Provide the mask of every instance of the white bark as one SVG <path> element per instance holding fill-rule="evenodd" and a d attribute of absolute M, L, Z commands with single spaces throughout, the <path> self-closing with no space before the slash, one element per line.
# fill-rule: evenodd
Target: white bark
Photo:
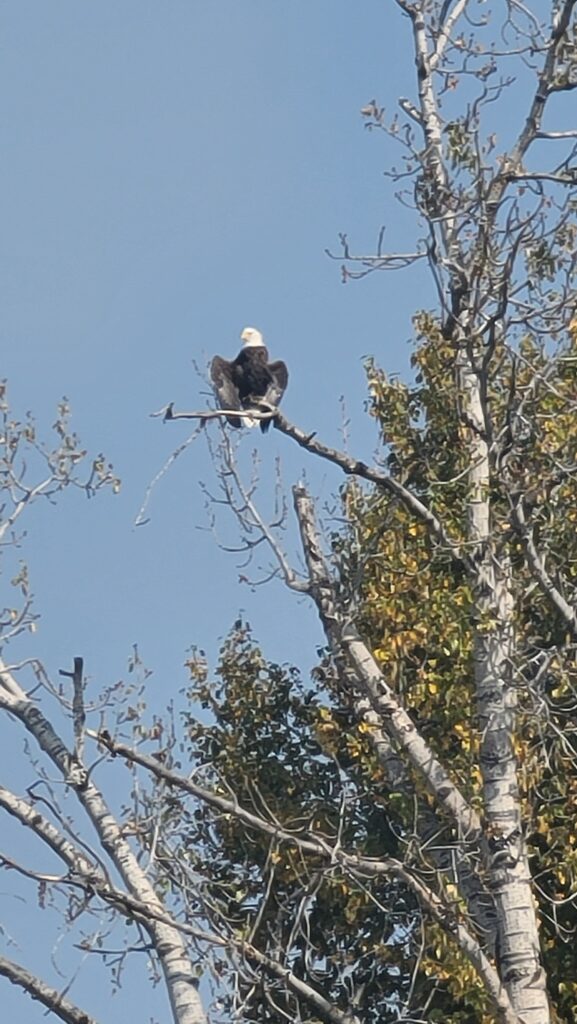
<path fill-rule="evenodd" d="M 108 854 L 130 893 L 156 915 L 166 914 L 164 908 L 138 862 L 98 789 L 89 777 L 83 766 L 73 757 L 37 706 L 29 700 L 11 675 L 0 662 L 0 706 L 18 718 L 58 769 L 66 782 L 73 789 L 94 827 L 103 848 Z M 179 930 L 152 916 L 144 923 L 163 970 L 175 1024 L 206 1024 L 206 1018 L 196 985 L 193 965 L 188 955 L 185 941 Z M 20 690 L 20 697 L 14 696 Z"/>
<path fill-rule="evenodd" d="M 516 693 L 512 678 L 514 648 L 511 567 L 504 547 L 499 548 L 493 535 L 491 517 L 491 475 L 486 421 L 480 376 L 472 361 L 470 347 L 462 342 L 458 369 L 458 385 L 463 432 L 469 463 L 468 536 L 477 572 L 474 589 L 474 661 L 481 746 L 480 760 L 489 847 L 488 872 L 497 910 L 498 958 L 501 976 L 516 1010 L 527 1024 L 543 1024 L 550 1019 L 544 972 L 540 963 L 540 946 L 522 818 L 513 740 L 515 725 Z"/>
<path fill-rule="evenodd" d="M 50 1012 L 54 1014 L 67 1024 L 97 1024 L 95 1019 L 79 1008 L 57 990 L 43 982 L 38 977 L 10 959 L 0 955 L 0 975 L 6 977 L 14 984 L 21 987 L 34 999 L 42 1003 Z"/>
<path fill-rule="evenodd" d="M 462 843 L 479 841 L 481 830 L 479 819 L 416 729 L 410 717 L 387 685 L 372 655 L 351 622 L 347 621 L 338 605 L 320 544 L 314 513 L 314 504 L 304 488 L 300 485 L 294 488 L 294 500 L 310 581 L 310 592 L 315 602 L 336 663 L 341 665 L 342 675 L 366 695 L 381 724 L 392 737 L 399 749 L 404 751 L 413 767 L 421 774 L 440 805 L 451 817 L 456 824 Z M 517 1019 L 518 1008 L 508 999 L 499 979 L 493 985 L 484 974 L 479 961 L 472 961 L 483 978 L 486 990 L 500 1014 L 505 1013 L 508 1019 Z M 343 661 L 353 669 L 347 671 Z M 462 949 L 469 955 L 465 944 Z"/>
<path fill-rule="evenodd" d="M 451 275 L 447 307 L 452 338 L 457 350 L 457 387 L 462 430 L 469 467 L 467 546 L 473 564 L 474 618 L 474 660 L 481 745 L 484 809 L 487 820 L 489 851 L 487 870 L 498 913 L 498 964 L 514 1007 L 527 1024 L 545 1024 L 550 1018 L 544 973 L 540 964 L 538 930 L 522 822 L 513 743 L 516 700 L 512 679 L 514 646 L 511 568 L 504 549 L 492 536 L 490 455 L 488 441 L 490 421 L 483 403 L 487 385 L 483 346 L 475 339 L 475 316 L 470 292 L 474 275 L 485 259 L 485 234 L 493 224 L 511 172 L 518 172 L 523 157 L 539 129 L 554 73 L 556 53 L 569 24 L 575 0 L 566 0 L 558 8 L 542 70 L 526 123 L 502 169 L 494 178 L 485 205 L 485 225 L 480 229 L 478 248 L 464 254 L 454 231 L 449 180 L 442 153 L 442 124 L 432 78 L 439 54 L 430 53 L 425 27 L 425 4 L 396 0 L 412 21 L 422 124 L 427 146 L 422 164 L 431 179 L 437 214 L 445 213 L 438 230 L 442 242 L 444 262 Z M 434 217 L 429 224 L 434 231 Z"/>
<path fill-rule="evenodd" d="M 481 824 L 477 814 L 468 803 L 416 728 L 410 716 L 397 699 L 393 691 L 388 685 L 372 654 L 360 637 L 354 625 L 339 608 L 324 560 L 314 514 L 314 504 L 303 485 L 293 487 L 294 502 L 309 574 L 312 594 L 337 665 L 344 657 L 354 672 L 348 672 L 350 682 L 367 697 L 382 727 L 392 736 L 400 749 L 404 751 L 413 765 L 457 825 L 461 838 L 474 841 L 481 834 Z M 347 664 L 342 675 L 347 676 Z"/>

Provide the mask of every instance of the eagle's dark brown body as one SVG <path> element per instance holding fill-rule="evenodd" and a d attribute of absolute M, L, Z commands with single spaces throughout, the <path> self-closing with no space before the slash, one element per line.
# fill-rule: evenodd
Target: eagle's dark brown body
<path fill-rule="evenodd" d="M 288 383 L 288 371 L 284 362 L 280 361 L 268 363 L 268 351 L 264 344 L 247 344 L 233 361 L 228 361 L 219 356 L 215 356 L 211 365 L 211 376 L 221 408 L 233 410 L 247 410 L 266 411 L 277 407 Z M 246 417 L 227 416 L 227 421 L 232 427 L 251 426 L 255 424 Z M 263 420 L 260 424 L 264 433 L 270 425 L 270 420 Z"/>

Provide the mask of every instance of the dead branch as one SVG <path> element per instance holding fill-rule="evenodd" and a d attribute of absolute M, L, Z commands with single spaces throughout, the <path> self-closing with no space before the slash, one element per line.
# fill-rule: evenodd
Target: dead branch
<path fill-rule="evenodd" d="M 238 418 L 243 416 L 249 416 L 253 419 L 263 421 L 274 419 L 277 414 L 277 409 L 266 410 L 249 408 L 242 410 L 221 409 L 213 410 L 205 410 L 175 413 L 173 410 L 173 403 L 170 403 L 157 412 L 150 415 L 154 418 L 162 417 L 163 421 L 167 421 L 181 419 L 194 419 L 202 421 L 207 421 L 213 419 L 222 419 L 231 416 Z"/>
<path fill-rule="evenodd" d="M 402 502 L 409 512 L 426 525 L 441 548 L 470 573 L 476 575 L 476 569 L 459 540 L 450 536 L 439 519 L 419 498 L 399 481 L 393 477 L 317 440 L 315 432 L 307 433 L 287 420 L 278 409 L 270 413 L 261 413 L 256 417 L 262 419 L 272 419 L 274 427 L 311 453 L 338 466 L 344 473 L 364 479 L 376 484 L 395 496 Z M 171 420 L 198 418 L 212 418 L 230 415 L 230 410 L 212 410 L 207 413 L 172 413 L 164 418 Z M 165 408 L 172 409 L 172 403 Z"/>

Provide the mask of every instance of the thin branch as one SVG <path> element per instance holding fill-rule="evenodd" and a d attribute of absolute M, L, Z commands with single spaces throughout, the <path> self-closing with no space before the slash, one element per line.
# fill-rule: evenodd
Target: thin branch
<path fill-rule="evenodd" d="M 385 473 L 317 440 L 315 432 L 307 433 L 287 420 L 278 409 L 270 413 L 258 414 L 258 418 L 272 419 L 274 427 L 311 453 L 336 465 L 346 474 L 360 477 L 378 485 L 397 497 L 412 515 L 425 524 L 438 544 L 450 554 L 453 560 L 466 569 L 469 574 L 476 576 L 475 566 L 458 541 L 449 535 L 436 515 L 413 493 L 398 480 Z M 197 412 L 187 413 L 170 413 L 167 419 L 213 418 L 224 415 L 231 415 L 229 410 L 212 410 L 208 413 Z M 172 410 L 172 403 L 165 408 Z"/>
<path fill-rule="evenodd" d="M 555 172 L 537 171 L 533 172 L 525 171 L 506 171 L 503 176 L 506 181 L 548 181 L 569 186 L 574 186 L 577 182 L 577 168 L 569 168 L 565 173 L 560 172 L 556 173 Z"/>
<path fill-rule="evenodd" d="M 161 468 L 147 486 L 143 501 L 134 522 L 134 526 L 141 526 L 146 524 L 149 520 L 144 517 L 153 491 L 160 479 L 167 473 L 169 469 L 176 460 L 193 442 L 203 428 L 202 422 L 192 433 L 166 460 Z M 166 417 L 167 408 L 164 408 L 157 413 L 150 414 L 153 416 L 162 416 Z"/>
<path fill-rule="evenodd" d="M 532 574 L 542 591 L 562 617 L 573 635 L 577 638 L 577 613 L 571 604 L 565 599 L 549 574 L 535 544 L 533 531 L 527 521 L 522 500 L 518 500 L 514 505 L 512 510 L 513 520 L 525 549 L 528 564 Z"/>
<path fill-rule="evenodd" d="M 346 1011 L 342 1011 L 282 964 L 268 956 L 252 945 L 247 944 L 240 947 L 245 955 L 266 969 L 268 973 L 282 981 L 290 991 L 306 1000 L 316 1011 L 333 1024 L 360 1024 L 358 1017 Z"/>
<path fill-rule="evenodd" d="M 277 414 L 276 409 L 264 410 L 249 408 L 241 410 L 235 409 L 202 410 L 186 413 L 174 413 L 173 408 L 173 403 L 170 403 L 157 412 L 150 415 L 154 418 L 162 417 L 163 421 L 167 421 L 179 419 L 196 419 L 202 421 L 206 421 L 217 418 L 226 418 L 231 416 L 237 418 L 242 418 L 242 416 L 249 416 L 253 419 L 263 421 L 274 419 Z"/>
<path fill-rule="evenodd" d="M 475 566 L 457 540 L 449 535 L 440 520 L 418 497 L 395 478 L 352 457 L 317 440 L 315 433 L 308 434 L 288 421 L 279 411 L 274 421 L 275 428 L 282 432 L 308 451 L 335 464 L 346 474 L 360 477 L 378 485 L 399 499 L 409 512 L 426 525 L 432 535 L 439 545 L 450 553 L 451 557 L 472 575 L 476 575 Z"/>
<path fill-rule="evenodd" d="M 231 493 L 227 494 L 228 503 L 245 529 L 246 534 L 247 522 L 243 516 L 243 512 L 247 510 L 252 518 L 250 525 L 260 531 L 260 540 L 265 540 L 273 554 L 278 564 L 285 582 L 288 588 L 297 592 L 304 593 L 308 592 L 308 585 L 304 580 L 299 580 L 275 534 L 273 527 L 280 524 L 269 524 L 264 520 L 252 498 L 255 487 L 247 488 L 240 476 L 228 435 L 224 432 L 224 439 L 221 448 L 226 471 L 232 479 L 244 504 L 242 511 L 235 507 Z M 252 550 L 257 542 L 251 541 L 248 549 Z"/>

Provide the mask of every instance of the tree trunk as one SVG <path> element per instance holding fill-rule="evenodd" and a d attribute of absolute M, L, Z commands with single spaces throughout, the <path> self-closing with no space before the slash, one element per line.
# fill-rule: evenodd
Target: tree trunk
<path fill-rule="evenodd" d="M 491 519 L 491 472 L 488 439 L 488 426 L 480 372 L 475 366 L 472 348 L 462 343 L 458 371 L 458 385 L 464 436 L 469 460 L 468 537 L 477 572 L 474 584 L 474 665 L 481 746 L 480 756 L 487 836 L 489 886 L 494 896 L 497 915 L 496 949 L 499 969 L 513 1005 L 526 1024 L 544 1024 L 550 1019 L 544 972 L 540 963 L 538 930 L 525 840 L 523 832 L 513 739 L 515 727 L 516 696 L 512 675 L 514 649 L 513 600 L 509 557 L 494 537 Z"/>

